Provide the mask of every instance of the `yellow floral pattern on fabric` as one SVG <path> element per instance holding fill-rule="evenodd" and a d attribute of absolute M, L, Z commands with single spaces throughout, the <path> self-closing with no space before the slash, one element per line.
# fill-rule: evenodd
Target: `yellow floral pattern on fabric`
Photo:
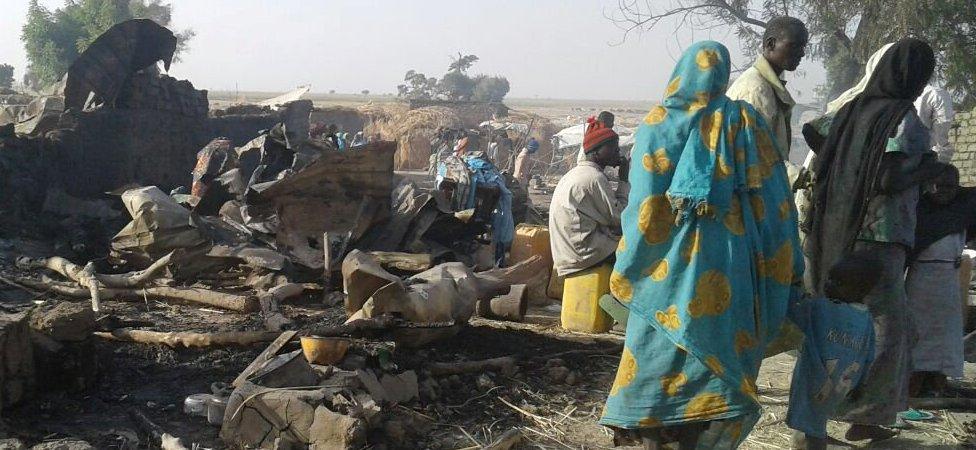
<path fill-rule="evenodd" d="M 722 376 L 725 372 L 725 370 L 719 359 L 715 355 L 711 355 L 706 357 L 704 363 L 712 372 L 718 376 Z"/>
<path fill-rule="evenodd" d="M 644 118 L 644 122 L 649 125 L 655 125 L 659 124 L 664 121 L 667 115 L 667 109 L 660 105 L 655 105 L 650 111 Z"/>
<path fill-rule="evenodd" d="M 758 343 L 751 333 L 745 330 L 741 330 L 736 333 L 734 343 L 735 350 L 736 354 L 740 354 L 744 351 L 755 347 Z"/>
<path fill-rule="evenodd" d="M 740 109 L 740 113 L 742 120 L 742 127 L 749 129 L 754 129 L 756 126 L 756 121 L 753 116 L 745 106 Z"/>
<path fill-rule="evenodd" d="M 617 373 L 612 387 L 610 392 L 610 396 L 616 395 L 622 389 L 630 385 L 633 381 L 635 379 L 638 368 L 637 362 L 631 350 L 625 346 L 621 358 Z"/>
<path fill-rule="evenodd" d="M 633 295 L 633 287 L 629 280 L 622 274 L 616 271 L 612 271 L 610 278 L 610 291 L 617 299 L 623 302 L 630 302 Z"/>
<path fill-rule="evenodd" d="M 678 314 L 678 310 L 676 305 L 672 305 L 668 307 L 667 311 L 657 311 L 654 318 L 665 328 L 669 330 L 677 330 L 681 325 L 681 320 Z"/>
<path fill-rule="evenodd" d="M 791 207 L 790 206 L 789 200 L 783 200 L 778 207 L 779 212 L 779 216 L 781 220 L 785 220 L 789 219 Z"/>
<path fill-rule="evenodd" d="M 660 282 L 664 280 L 667 276 L 669 272 L 669 262 L 665 259 L 661 259 L 654 262 L 646 269 L 645 274 L 650 277 L 654 281 Z"/>
<path fill-rule="evenodd" d="M 737 196 L 733 196 L 731 203 L 722 220 L 724 224 L 731 233 L 737 236 L 741 236 L 745 234 L 745 228 L 742 210 L 740 202 Z"/>
<path fill-rule="evenodd" d="M 666 98 L 671 96 L 679 90 L 681 80 L 681 76 L 677 76 L 669 83 L 666 89 L 664 97 Z"/>
<path fill-rule="evenodd" d="M 710 97 L 708 93 L 703 91 L 695 93 L 695 98 L 688 106 L 688 112 L 693 113 L 707 106 L 710 100 Z"/>
<path fill-rule="evenodd" d="M 728 405 L 725 399 L 721 394 L 705 392 L 694 396 L 687 404 L 684 415 L 685 419 L 698 419 L 711 417 L 722 414 L 728 411 Z"/>
<path fill-rule="evenodd" d="M 747 376 L 743 379 L 741 383 L 740 390 L 746 395 L 753 399 L 757 399 L 757 388 L 755 382 Z"/>
<path fill-rule="evenodd" d="M 693 257 L 698 254 L 701 248 L 701 234 L 700 230 L 695 230 L 692 234 L 690 239 L 686 243 L 682 253 L 683 258 L 689 263 Z"/>
<path fill-rule="evenodd" d="M 762 173 L 758 164 L 747 166 L 746 171 L 746 182 L 748 187 L 753 188 L 757 188 L 761 185 L 762 181 Z"/>
<path fill-rule="evenodd" d="M 707 148 L 713 151 L 718 147 L 718 143 L 723 130 L 723 116 L 721 110 L 716 110 L 710 114 L 704 114 L 700 122 L 700 132 L 703 143 Z"/>
<path fill-rule="evenodd" d="M 743 426 L 743 422 L 740 420 L 732 424 L 729 433 L 729 440 L 732 442 L 737 442 L 741 439 Z"/>
<path fill-rule="evenodd" d="M 792 283 L 793 279 L 793 249 L 791 241 L 785 241 L 778 249 L 773 256 L 767 263 L 767 275 L 778 283 L 788 285 Z"/>
<path fill-rule="evenodd" d="M 715 177 L 720 180 L 723 180 L 729 177 L 732 173 L 732 167 L 726 163 L 724 158 L 720 155 L 716 157 Z"/>
<path fill-rule="evenodd" d="M 617 252 L 621 252 L 625 250 L 626 248 L 626 241 L 624 237 L 622 236 L 619 242 L 616 250 Z"/>
<path fill-rule="evenodd" d="M 678 394 L 680 389 L 687 383 L 687 376 L 682 372 L 676 374 L 662 377 L 661 380 L 662 390 L 669 396 L 674 396 Z"/>
<path fill-rule="evenodd" d="M 638 228 L 643 235 L 646 242 L 651 245 L 659 244 L 665 241 L 669 236 L 674 225 L 675 220 L 675 216 L 670 203 L 665 195 L 654 195 L 645 199 L 640 206 L 638 221 Z"/>
<path fill-rule="evenodd" d="M 752 208 L 753 215 L 756 221 L 761 222 L 765 216 L 765 205 L 764 201 L 761 196 L 755 194 L 751 194 L 749 198 Z"/>
<path fill-rule="evenodd" d="M 697 53 L 696 58 L 696 63 L 699 69 L 704 70 L 710 69 L 716 65 L 720 61 L 720 57 L 716 51 L 709 49 L 702 49 Z"/>
<path fill-rule="evenodd" d="M 642 428 L 658 428 L 663 425 L 661 421 L 653 417 L 647 417 L 642 419 L 638 422 L 638 426 Z"/>
<path fill-rule="evenodd" d="M 695 295 L 688 305 L 689 313 L 694 319 L 705 315 L 719 315 L 725 312 L 729 307 L 731 303 L 731 285 L 727 276 L 718 270 L 710 270 L 704 272 L 698 279 L 695 286 Z"/>
<path fill-rule="evenodd" d="M 759 169 L 763 179 L 767 178 L 772 175 L 774 167 L 780 162 L 780 156 L 776 150 L 770 135 L 763 130 L 759 129 L 754 132 L 760 160 Z"/>
<path fill-rule="evenodd" d="M 671 170 L 672 164 L 664 148 L 660 148 L 652 154 L 645 154 L 642 158 L 642 164 L 646 171 L 662 175 Z"/>

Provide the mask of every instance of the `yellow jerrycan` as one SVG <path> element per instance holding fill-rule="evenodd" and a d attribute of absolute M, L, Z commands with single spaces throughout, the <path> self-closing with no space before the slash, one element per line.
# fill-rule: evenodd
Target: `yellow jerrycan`
<path fill-rule="evenodd" d="M 561 313 L 561 324 L 563 328 L 568 330 L 587 333 L 604 333 L 610 330 L 613 324 L 613 320 L 599 305 L 599 299 L 610 292 L 609 280 L 613 268 L 612 264 L 604 264 L 566 276 L 564 284 Z"/>

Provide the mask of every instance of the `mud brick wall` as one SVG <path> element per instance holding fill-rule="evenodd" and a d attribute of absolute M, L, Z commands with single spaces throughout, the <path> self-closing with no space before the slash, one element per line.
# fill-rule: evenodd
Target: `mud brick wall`
<path fill-rule="evenodd" d="M 139 72 L 128 78 L 115 102 L 115 106 L 119 109 L 142 110 L 153 110 L 171 112 L 190 117 L 206 117 L 209 111 L 208 92 L 204 90 L 197 90 L 188 80 L 178 80 L 172 77 L 145 72 Z"/>
<path fill-rule="evenodd" d="M 962 186 L 976 186 L 976 110 L 963 112 L 957 113 L 955 119 L 956 125 L 950 134 L 950 140 L 954 146 L 955 151 L 952 162 L 960 171 Z"/>
<path fill-rule="evenodd" d="M 76 125 L 71 128 L 56 130 L 46 135 L 45 147 L 50 156 L 48 179 L 51 185 L 59 185 L 66 193 L 78 197 L 94 197 L 133 183 L 145 186 L 155 185 L 164 190 L 191 183 L 190 172 L 194 166 L 196 152 L 212 139 L 207 117 L 189 117 L 173 112 L 146 110 L 101 109 L 75 115 Z"/>

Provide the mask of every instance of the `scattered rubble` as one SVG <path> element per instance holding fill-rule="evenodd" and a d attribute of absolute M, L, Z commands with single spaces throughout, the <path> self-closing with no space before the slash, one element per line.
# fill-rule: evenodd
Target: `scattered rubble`
<path fill-rule="evenodd" d="M 516 226 L 514 217 L 543 222 L 528 206 L 527 191 L 499 168 L 456 160 L 444 184 L 435 188 L 426 174 L 397 170 L 426 169 L 437 128 L 476 129 L 493 114 L 513 114 L 504 130 L 547 143 L 552 126 L 499 105 L 435 104 L 319 109 L 303 98 L 308 86 L 257 105 L 241 105 L 209 113 L 208 93 L 160 72 L 173 59 L 173 33 L 145 19 L 120 23 L 98 38 L 69 69 L 61 89 L 4 111 L 6 127 L 0 135 L 0 230 L 8 232 L 0 242 L 0 415 L 13 426 L 0 430 L 21 440 L 0 443 L 11 448 L 188 448 L 511 448 L 528 441 L 552 442 L 558 425 L 543 415 L 560 411 L 567 423 L 598 413 L 543 404 L 541 393 L 596 404 L 619 350 L 619 336 L 582 337 L 558 330 L 552 315 L 534 308 L 550 305 L 552 263 L 544 227 Z M 321 131 L 324 120 L 370 137 L 367 144 L 340 151 Z M 503 265 L 494 238 L 514 230 L 517 242 Z"/>

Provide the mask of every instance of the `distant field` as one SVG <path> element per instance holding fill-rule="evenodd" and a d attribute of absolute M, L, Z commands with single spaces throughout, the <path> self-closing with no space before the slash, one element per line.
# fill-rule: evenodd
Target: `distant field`
<path fill-rule="evenodd" d="M 564 126 L 577 123 L 584 117 L 597 114 L 601 110 L 610 110 L 618 116 L 620 124 L 632 127 L 650 107 L 650 101 L 593 100 L 532 98 L 508 98 L 503 102 L 511 108 L 538 114 Z M 312 100 L 316 106 L 344 106 L 353 107 L 368 103 L 386 103 L 399 101 L 397 97 L 390 95 L 374 95 L 313 93 L 306 94 L 307 99 Z M 222 107 L 239 102 L 256 102 L 283 94 L 283 92 L 254 92 L 210 91 L 208 96 L 213 107 Z"/>

